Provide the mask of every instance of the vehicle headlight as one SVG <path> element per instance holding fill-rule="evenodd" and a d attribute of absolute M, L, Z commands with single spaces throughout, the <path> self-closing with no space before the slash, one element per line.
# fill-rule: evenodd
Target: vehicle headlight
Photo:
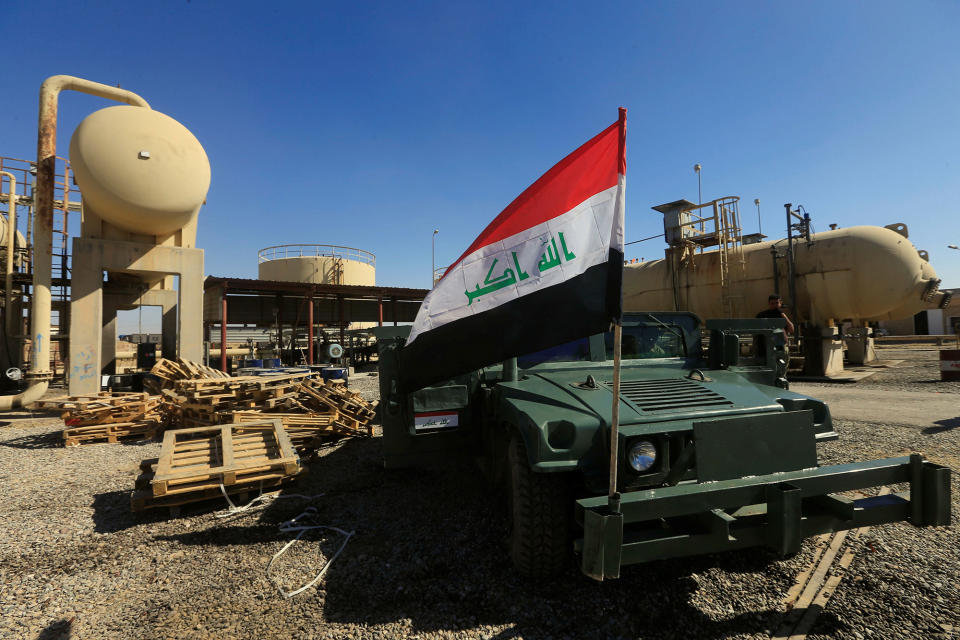
<path fill-rule="evenodd" d="M 638 440 L 631 444 L 628 453 L 628 462 L 631 468 L 637 472 L 644 472 L 649 470 L 656 463 L 657 451 L 655 446 L 652 442 L 645 440 Z"/>

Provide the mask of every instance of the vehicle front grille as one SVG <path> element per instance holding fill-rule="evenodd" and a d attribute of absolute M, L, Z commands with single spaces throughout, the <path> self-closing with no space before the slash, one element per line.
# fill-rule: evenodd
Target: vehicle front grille
<path fill-rule="evenodd" d="M 644 412 L 649 413 L 679 409 L 730 406 L 733 402 L 695 381 L 681 378 L 634 381 L 621 381 L 620 395 L 627 399 Z"/>

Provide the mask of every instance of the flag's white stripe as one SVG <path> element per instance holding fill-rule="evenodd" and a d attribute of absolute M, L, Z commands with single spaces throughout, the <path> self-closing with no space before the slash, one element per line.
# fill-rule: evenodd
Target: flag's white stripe
<path fill-rule="evenodd" d="M 561 215 L 509 237 L 481 248 L 461 260 L 426 297 L 419 310 L 407 344 L 411 343 L 421 334 L 446 324 L 490 309 L 512 300 L 579 275 L 591 267 L 607 261 L 611 246 L 623 251 L 623 214 L 625 177 L 621 175 L 617 185 L 598 193 Z M 477 296 L 470 300 L 465 292 L 477 293 L 477 286 L 485 290 L 488 273 L 492 282 L 505 277 L 510 280 L 508 269 L 515 283 Z M 552 250 L 554 241 L 559 254 L 560 264 L 540 272 L 538 266 L 548 248 Z M 575 258 L 567 259 L 560 240 L 561 232 L 567 245 L 567 254 L 573 254 Z M 518 264 L 524 276 L 518 275 Z"/>

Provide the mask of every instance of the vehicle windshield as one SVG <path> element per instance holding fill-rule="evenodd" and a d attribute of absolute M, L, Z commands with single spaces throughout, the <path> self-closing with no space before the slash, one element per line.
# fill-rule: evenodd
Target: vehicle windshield
<path fill-rule="evenodd" d="M 624 324 L 622 333 L 621 356 L 622 360 L 686 357 L 682 329 L 674 325 L 658 326 Z M 612 331 L 604 334 L 607 359 L 613 360 L 614 337 Z"/>
<path fill-rule="evenodd" d="M 518 357 L 518 367 L 524 369 L 545 363 L 554 362 L 573 362 L 590 361 L 589 338 L 582 338 L 549 348 L 530 354 L 523 355 Z"/>
<path fill-rule="evenodd" d="M 621 347 L 622 359 L 627 360 L 668 358 L 685 358 L 700 351 L 698 319 L 688 314 L 638 312 L 625 314 Z M 518 357 L 518 367 L 524 369 L 546 363 L 569 362 L 587 362 L 601 358 L 599 352 L 591 359 L 590 339 L 586 337 Z M 613 359 L 613 331 L 603 334 L 607 361 Z M 600 349 L 598 341 L 594 349 Z"/>

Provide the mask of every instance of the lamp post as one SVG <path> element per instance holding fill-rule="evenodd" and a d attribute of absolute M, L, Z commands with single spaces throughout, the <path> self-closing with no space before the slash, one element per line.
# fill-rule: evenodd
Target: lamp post
<path fill-rule="evenodd" d="M 432 255 L 431 282 L 431 290 L 435 283 L 435 275 L 436 271 L 435 264 L 435 240 L 436 236 L 439 232 L 439 229 L 434 228 L 432 236 Z"/>
<path fill-rule="evenodd" d="M 698 183 L 698 204 L 702 204 L 701 174 L 701 164 L 696 163 L 693 168 L 697 175 Z"/>
<path fill-rule="evenodd" d="M 758 221 L 758 231 L 762 236 L 762 225 L 760 213 L 760 200 L 757 198 L 755 198 L 754 203 L 757 207 Z"/>

